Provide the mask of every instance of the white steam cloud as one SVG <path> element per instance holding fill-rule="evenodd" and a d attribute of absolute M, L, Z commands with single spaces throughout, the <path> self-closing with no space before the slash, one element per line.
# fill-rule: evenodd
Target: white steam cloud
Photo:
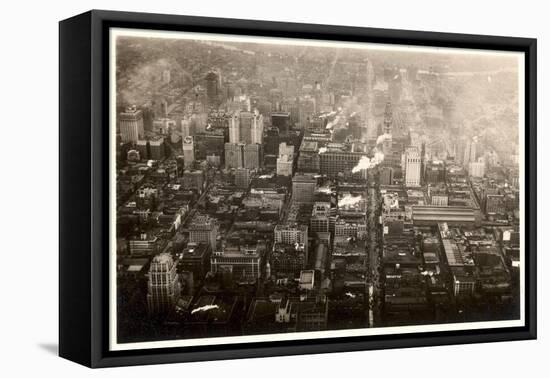
<path fill-rule="evenodd" d="M 366 156 L 363 156 L 358 163 L 352 170 L 352 173 L 356 173 L 361 171 L 362 170 L 370 169 L 373 168 L 379 164 L 384 160 L 384 155 L 381 151 L 375 150 L 374 158 L 370 158 Z"/>
<path fill-rule="evenodd" d="M 391 134 L 388 134 L 386 133 L 381 135 L 377 138 L 376 145 L 380 145 L 381 144 L 386 140 L 391 140 L 392 137 Z"/>
<path fill-rule="evenodd" d="M 217 309 L 220 307 L 217 305 L 204 305 L 206 306 L 199 307 L 192 310 L 191 313 L 192 314 L 199 312 L 205 312 L 213 309 Z"/>
<path fill-rule="evenodd" d="M 354 196 L 348 193 L 338 200 L 338 206 L 340 207 L 349 206 L 353 206 L 360 202 L 362 200 L 362 196 L 358 195 Z"/>

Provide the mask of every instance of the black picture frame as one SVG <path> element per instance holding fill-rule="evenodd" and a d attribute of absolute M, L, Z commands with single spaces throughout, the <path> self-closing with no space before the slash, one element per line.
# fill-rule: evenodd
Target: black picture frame
<path fill-rule="evenodd" d="M 59 248 L 59 356 L 90 367 L 148 364 L 349 351 L 536 339 L 536 135 L 537 39 L 335 26 L 120 12 L 94 10 L 59 22 L 59 168 L 60 202 Z M 312 39 L 496 50 L 525 52 L 525 198 L 525 270 L 525 323 L 524 327 L 337 338 L 309 340 L 283 341 L 122 351 L 108 351 L 108 305 L 109 189 L 108 182 L 109 158 L 108 31 L 112 27 Z"/>

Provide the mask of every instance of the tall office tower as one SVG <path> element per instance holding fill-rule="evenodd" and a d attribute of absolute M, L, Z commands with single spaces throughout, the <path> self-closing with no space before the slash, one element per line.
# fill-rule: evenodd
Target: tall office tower
<path fill-rule="evenodd" d="M 259 110 L 255 110 L 252 122 L 251 135 L 251 143 L 263 144 L 263 137 L 264 127 L 263 116 L 257 111 Z"/>
<path fill-rule="evenodd" d="M 291 245 L 301 244 L 305 253 L 305 263 L 307 263 L 307 257 L 308 235 L 308 226 L 300 224 L 301 225 L 290 225 L 278 224 L 274 230 L 274 242 L 282 244 Z"/>
<path fill-rule="evenodd" d="M 205 77 L 206 83 L 206 93 L 208 105 L 216 107 L 219 101 L 219 78 L 218 74 L 214 71 L 210 71 Z"/>
<path fill-rule="evenodd" d="M 475 177 L 482 178 L 485 174 L 485 164 L 480 158 L 480 161 L 474 162 L 475 161 L 470 162 L 468 168 L 468 172 L 470 177 Z"/>
<path fill-rule="evenodd" d="M 264 151 L 266 155 L 278 155 L 279 153 L 279 142 L 280 138 L 279 135 L 279 131 L 276 127 L 272 127 L 267 130 L 265 140 L 264 147 L 265 145 Z"/>
<path fill-rule="evenodd" d="M 189 118 L 185 116 L 181 120 L 181 128 L 182 138 L 184 138 L 192 135 L 191 132 L 191 122 Z"/>
<path fill-rule="evenodd" d="M 288 112 L 274 112 L 272 113 L 271 114 L 271 119 L 272 127 L 277 128 L 279 131 L 279 135 L 283 135 L 281 136 L 287 135 L 290 127 L 290 113 Z"/>
<path fill-rule="evenodd" d="M 239 116 L 240 136 L 239 134 L 240 139 L 239 141 L 246 144 L 250 144 L 252 141 L 252 128 L 254 117 L 253 113 L 249 112 L 240 112 Z"/>
<path fill-rule="evenodd" d="M 393 113 L 391 104 L 389 101 L 386 105 L 384 115 L 383 128 L 384 134 L 391 134 L 392 132 Z"/>
<path fill-rule="evenodd" d="M 421 147 L 420 157 L 421 159 L 421 183 L 423 183 L 425 182 L 426 162 L 426 144 L 423 140 Z"/>
<path fill-rule="evenodd" d="M 240 141 L 240 131 L 239 112 L 232 114 L 229 120 L 229 142 L 232 143 L 239 143 Z"/>
<path fill-rule="evenodd" d="M 136 148 L 139 153 L 141 159 L 145 160 L 149 159 L 149 145 L 148 141 L 144 139 L 141 139 L 136 142 Z"/>
<path fill-rule="evenodd" d="M 263 160 L 263 146 L 260 144 L 246 144 L 243 149 L 244 153 L 244 167 L 252 170 L 256 170 L 261 168 Z"/>
<path fill-rule="evenodd" d="M 405 152 L 405 185 L 408 187 L 413 187 L 420 186 L 420 180 L 421 160 L 419 150 L 415 147 L 408 147 Z"/>
<path fill-rule="evenodd" d="M 240 188 L 243 189 L 247 189 L 250 183 L 250 169 L 246 168 L 237 168 L 235 172 L 235 185 Z"/>
<path fill-rule="evenodd" d="M 177 265 L 173 260 L 171 255 L 167 253 L 161 253 L 153 258 L 149 270 L 148 292 L 147 297 L 148 309 L 150 314 L 159 314 L 168 312 L 174 308 L 176 303 L 180 296 L 181 290 L 177 272 Z"/>
<path fill-rule="evenodd" d="M 128 142 L 135 143 L 144 136 L 144 128 L 142 111 L 137 109 L 136 105 L 128 107 L 124 112 L 120 113 L 118 118 L 119 122 L 121 138 L 122 142 L 126 143 Z"/>
<path fill-rule="evenodd" d="M 477 139 L 475 136 L 472 140 L 468 140 L 466 143 L 464 151 L 463 164 L 464 167 L 468 167 L 469 163 L 471 162 L 475 162 L 477 158 Z"/>
<path fill-rule="evenodd" d="M 277 164 L 276 172 L 278 176 L 288 176 L 286 177 L 292 176 L 293 172 L 293 160 L 291 156 L 287 155 L 280 155 L 277 159 L 276 165 Z"/>
<path fill-rule="evenodd" d="M 194 140 L 192 136 L 188 136 L 184 138 L 183 139 L 182 144 L 184 160 L 184 167 L 187 168 L 191 167 L 195 159 L 194 144 Z"/>
<path fill-rule="evenodd" d="M 244 144 L 240 143 L 225 143 L 225 165 L 226 169 L 239 168 L 244 167 Z"/>
<path fill-rule="evenodd" d="M 374 69 L 371 61 L 367 59 L 366 68 L 366 104 L 364 117 L 362 117 L 363 125 L 368 129 L 362 133 L 365 137 L 369 134 L 373 135 L 372 134 L 370 128 L 375 129 L 374 105 L 374 101 L 375 97 L 374 92 L 374 82 L 375 78 Z"/>
<path fill-rule="evenodd" d="M 330 220 L 330 208 L 331 210 L 330 202 L 315 202 L 313 206 L 312 212 L 310 220 L 310 230 L 313 232 L 329 232 Z"/>
<path fill-rule="evenodd" d="M 467 141 L 466 141 L 463 153 L 463 158 L 462 160 L 463 166 L 468 166 L 468 165 L 470 161 L 470 157 L 471 141 L 469 140 Z"/>
<path fill-rule="evenodd" d="M 165 147 L 164 138 L 162 137 L 156 137 L 156 138 L 149 140 L 149 147 L 150 155 L 151 159 L 156 160 L 163 160 L 166 156 L 165 151 Z"/>
<path fill-rule="evenodd" d="M 279 147 L 279 155 L 277 159 L 277 176 L 292 176 L 293 172 L 293 164 L 294 150 L 294 146 L 287 146 L 285 142 L 282 142 Z"/>
<path fill-rule="evenodd" d="M 194 217 L 190 227 L 189 228 L 189 242 L 194 243 L 208 243 L 213 250 L 216 248 L 216 241 L 218 234 L 218 225 L 216 222 L 216 220 L 206 215 L 199 215 Z"/>
<path fill-rule="evenodd" d="M 292 180 L 292 198 L 294 202 L 303 203 L 314 203 L 314 194 L 316 186 L 316 179 L 311 175 L 295 175 Z"/>

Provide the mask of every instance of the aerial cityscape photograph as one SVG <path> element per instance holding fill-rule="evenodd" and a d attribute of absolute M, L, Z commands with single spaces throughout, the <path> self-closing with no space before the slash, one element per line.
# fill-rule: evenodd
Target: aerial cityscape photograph
<path fill-rule="evenodd" d="M 522 304 L 521 195 L 521 68 L 517 55 L 486 51 L 402 47 L 385 45 L 237 37 L 180 32 L 181 36 L 118 35 L 115 40 L 113 111 L 115 115 L 111 134 L 116 174 L 114 205 L 115 242 L 113 246 L 116 340 L 118 344 L 178 340 L 285 334 L 413 326 L 427 326 L 520 320 Z"/>

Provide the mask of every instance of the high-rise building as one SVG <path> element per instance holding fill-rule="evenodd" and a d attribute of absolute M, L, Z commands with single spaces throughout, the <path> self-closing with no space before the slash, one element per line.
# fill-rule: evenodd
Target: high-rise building
<path fill-rule="evenodd" d="M 206 84 L 206 94 L 209 107 L 210 106 L 217 106 L 219 101 L 219 75 L 215 71 L 211 71 L 205 76 Z"/>
<path fill-rule="evenodd" d="M 272 113 L 271 114 L 271 119 L 272 127 L 277 128 L 279 131 L 279 135 L 287 135 L 290 127 L 290 113 L 288 112 L 274 112 Z"/>
<path fill-rule="evenodd" d="M 485 163 L 482 161 L 478 161 L 476 162 L 470 162 L 468 166 L 468 172 L 470 176 L 471 177 L 475 177 L 482 178 L 485 174 Z"/>
<path fill-rule="evenodd" d="M 293 172 L 293 166 L 294 146 L 287 146 L 285 142 L 284 142 L 279 145 L 279 156 L 277 160 L 277 176 L 292 176 Z"/>
<path fill-rule="evenodd" d="M 237 168 L 235 172 L 235 185 L 240 188 L 244 189 L 248 188 L 250 181 L 250 169 L 246 168 Z"/>
<path fill-rule="evenodd" d="M 306 256 L 305 261 L 307 261 L 308 232 L 308 225 L 288 225 L 278 224 L 274 230 L 274 242 L 276 243 L 290 245 L 296 245 L 298 244 L 303 245 Z"/>
<path fill-rule="evenodd" d="M 189 241 L 193 243 L 205 243 L 209 244 L 212 249 L 216 249 L 216 241 L 218 233 L 218 225 L 216 222 L 216 220 L 206 215 L 200 215 L 194 217 L 190 227 L 189 228 Z"/>
<path fill-rule="evenodd" d="M 313 206 L 312 213 L 310 220 L 310 228 L 311 232 L 329 232 L 330 220 L 330 202 L 315 202 Z"/>
<path fill-rule="evenodd" d="M 185 170 L 183 173 L 181 183 L 183 188 L 187 190 L 195 190 L 201 194 L 204 188 L 205 178 L 205 173 L 201 170 L 195 170 L 193 171 L 189 170 Z"/>
<path fill-rule="evenodd" d="M 240 130 L 239 141 L 246 144 L 250 144 L 252 141 L 252 130 L 255 117 L 253 113 L 249 112 L 239 112 L 239 128 Z"/>
<path fill-rule="evenodd" d="M 191 133 L 191 122 L 189 118 L 185 117 L 181 119 L 181 128 L 182 138 L 193 135 Z"/>
<path fill-rule="evenodd" d="M 150 314 L 157 314 L 169 312 L 174 308 L 176 303 L 180 296 L 181 290 L 177 272 L 177 265 L 170 254 L 166 253 L 161 253 L 153 258 L 149 270 L 148 292 L 147 297 L 148 309 Z"/>
<path fill-rule="evenodd" d="M 165 151 L 165 147 L 164 138 L 160 137 L 158 137 L 153 139 L 149 140 L 149 144 L 150 158 L 154 160 L 163 160 L 166 156 Z"/>
<path fill-rule="evenodd" d="M 405 152 L 405 185 L 408 187 L 413 187 L 420 186 L 421 160 L 418 148 L 414 147 L 408 147 Z"/>
<path fill-rule="evenodd" d="M 240 125 L 239 116 L 237 112 L 236 114 L 232 114 L 229 120 L 229 142 L 232 143 L 239 143 L 240 141 Z"/>
<path fill-rule="evenodd" d="M 365 152 L 353 152 L 348 149 L 335 148 L 318 154 L 319 158 L 320 173 L 325 174 L 330 177 L 333 178 L 345 172 L 349 173 L 352 172 L 353 168 L 357 166 L 362 157 L 369 155 Z"/>
<path fill-rule="evenodd" d="M 225 143 L 225 165 L 226 169 L 239 168 L 244 167 L 244 144 L 240 143 Z"/>
<path fill-rule="evenodd" d="M 120 113 L 118 117 L 121 137 L 122 142 L 126 143 L 130 142 L 135 143 L 144 136 L 144 128 L 142 111 L 138 110 L 136 106 L 132 106 L 127 108 L 124 112 Z"/>
<path fill-rule="evenodd" d="M 271 259 L 273 270 L 277 275 L 289 275 L 292 277 L 297 277 L 302 269 L 306 268 L 308 261 L 308 227 L 305 225 L 280 225 L 275 226 L 274 233 L 274 246 L 271 255 Z"/>
<path fill-rule="evenodd" d="M 273 155 L 278 156 L 279 152 L 279 140 L 280 142 L 279 130 L 276 128 L 272 127 L 267 130 L 266 135 L 264 141 L 265 148 L 264 151 L 266 155 Z"/>
<path fill-rule="evenodd" d="M 184 164 L 185 168 L 191 167 L 195 159 L 194 144 L 194 140 L 192 136 L 188 136 L 184 138 L 183 139 L 182 144 L 184 160 Z"/>
<path fill-rule="evenodd" d="M 463 160 L 463 166 L 467 168 L 470 162 L 475 162 L 477 158 L 477 138 L 474 137 L 471 141 L 469 139 L 466 143 L 464 151 Z"/>
<path fill-rule="evenodd" d="M 391 134 L 392 132 L 392 127 L 393 117 L 391 104 L 389 101 L 386 105 L 384 115 L 383 128 L 383 132 L 386 134 Z"/>
<path fill-rule="evenodd" d="M 196 160 L 203 160 L 207 159 L 207 156 L 211 156 L 213 155 L 217 156 L 221 159 L 224 155 L 224 146 L 225 144 L 223 131 L 219 130 L 214 130 L 206 132 L 202 133 L 199 133 L 194 136 L 195 156 Z"/>
<path fill-rule="evenodd" d="M 294 202 L 301 203 L 313 203 L 314 199 L 314 194 L 316 186 L 316 179 L 311 175 L 295 175 L 292 180 L 292 198 Z"/>
<path fill-rule="evenodd" d="M 262 158 L 263 146 L 260 144 L 246 144 L 243 149 L 244 155 L 244 167 L 252 170 L 256 170 L 261 168 L 263 160 Z"/>
<path fill-rule="evenodd" d="M 379 171 L 380 173 L 380 185 L 392 185 L 393 183 L 393 169 L 394 168 L 385 166 L 386 167 L 381 167 Z"/>
<path fill-rule="evenodd" d="M 211 257 L 211 272 L 216 273 L 228 274 L 232 279 L 239 280 L 255 280 L 261 277 L 261 266 L 263 255 L 257 246 L 253 246 L 239 245 L 241 246 L 227 247 L 220 251 L 213 253 Z"/>
<path fill-rule="evenodd" d="M 276 161 L 277 166 L 276 171 L 278 176 L 292 176 L 293 170 L 293 161 L 291 156 L 287 155 L 280 155 L 277 159 L 277 163 Z"/>
<path fill-rule="evenodd" d="M 263 136 L 264 128 L 263 115 L 262 115 L 256 110 L 253 117 L 252 121 L 251 134 L 251 143 L 256 144 L 263 144 Z"/>
<path fill-rule="evenodd" d="M 202 280 L 210 269 L 210 263 L 211 249 L 209 245 L 205 243 L 188 243 L 187 247 L 184 248 L 180 256 L 179 267 L 181 270 L 193 273 L 193 277 L 198 281 Z"/>
<path fill-rule="evenodd" d="M 140 158 L 145 160 L 150 158 L 149 157 L 149 145 L 147 140 L 143 139 L 139 139 L 136 143 L 136 147 L 140 155 Z"/>

